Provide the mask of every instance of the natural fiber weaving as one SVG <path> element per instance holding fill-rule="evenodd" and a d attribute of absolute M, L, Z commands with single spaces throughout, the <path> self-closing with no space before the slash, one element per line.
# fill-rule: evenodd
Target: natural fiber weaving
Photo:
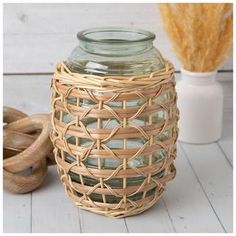
<path fill-rule="evenodd" d="M 53 130 L 51 134 L 51 139 L 55 147 L 54 152 L 59 174 L 69 197 L 73 199 L 76 205 L 84 209 L 105 215 L 118 218 L 138 214 L 151 206 L 158 200 L 166 186 L 166 182 L 174 178 L 176 172 L 173 162 L 176 155 L 176 142 L 178 131 L 177 125 L 178 117 L 178 110 L 176 106 L 176 98 L 174 74 L 174 69 L 171 63 L 166 61 L 164 69 L 154 72 L 147 76 L 135 76 L 131 77 L 119 76 L 101 76 L 73 73 L 68 69 L 64 63 L 58 64 L 52 80 L 52 118 Z"/>

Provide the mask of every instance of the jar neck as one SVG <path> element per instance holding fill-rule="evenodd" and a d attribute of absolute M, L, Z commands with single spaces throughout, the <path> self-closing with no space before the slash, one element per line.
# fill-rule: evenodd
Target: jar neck
<path fill-rule="evenodd" d="M 158 49 L 153 46 L 153 42 L 155 38 L 154 34 L 148 31 L 126 28 L 121 28 L 113 27 L 111 28 L 95 28 L 82 31 L 77 34 L 79 40 L 79 44 L 71 53 L 66 62 L 66 64 L 71 71 L 76 73 L 87 74 L 117 76 L 127 76 L 146 75 L 158 70 L 162 69 L 166 66 L 164 60 Z"/>
<path fill-rule="evenodd" d="M 194 72 L 188 71 L 182 68 L 181 71 L 182 77 L 181 75 L 181 80 L 185 83 L 195 85 L 200 85 L 198 86 L 204 85 L 208 85 L 212 84 L 216 82 L 216 77 L 217 71 L 207 72 Z"/>
<path fill-rule="evenodd" d="M 104 43 L 88 42 L 80 41 L 79 45 L 81 49 L 89 53 L 104 56 L 116 57 L 131 56 L 143 53 L 153 48 L 153 41 L 149 40 L 150 41 L 140 42 L 136 42 L 132 43 L 132 42 L 125 43 L 125 42 L 113 44 L 108 42 Z"/>
<path fill-rule="evenodd" d="M 144 53 L 144 52 L 153 48 L 153 40 L 155 39 L 155 35 L 152 33 L 147 31 L 134 29 L 114 27 L 109 28 L 94 28 L 85 30 L 78 33 L 77 36 L 79 40 L 79 44 L 81 49 L 89 53 L 98 55 L 107 56 L 111 56 L 118 57 L 134 55 Z"/>

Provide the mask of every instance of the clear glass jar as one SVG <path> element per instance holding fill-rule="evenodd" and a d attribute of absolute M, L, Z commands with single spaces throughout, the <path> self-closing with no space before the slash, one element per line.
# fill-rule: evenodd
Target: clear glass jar
<path fill-rule="evenodd" d="M 160 53 L 153 45 L 153 41 L 156 36 L 152 33 L 147 31 L 124 28 L 95 28 L 82 31 L 77 34 L 79 41 L 79 45 L 74 49 L 66 62 L 67 66 L 74 72 L 85 74 L 108 75 L 120 75 L 127 76 L 148 74 L 164 67 L 164 61 Z"/>
<path fill-rule="evenodd" d="M 83 74 L 93 74 L 103 76 L 119 75 L 120 76 L 129 76 L 146 75 L 165 67 L 164 60 L 159 51 L 153 45 L 153 41 L 156 36 L 152 33 L 147 31 L 121 28 L 95 28 L 79 32 L 77 36 L 79 40 L 79 45 L 73 51 L 65 63 L 72 72 Z M 128 168 L 147 166 L 149 159 L 149 155 L 140 155 L 128 161 Z M 104 158 L 100 163 L 101 167 L 107 169 L 115 169 L 121 164 L 115 159 Z M 127 140 L 127 148 L 139 148 L 143 146 L 146 141 L 142 138 L 136 138 Z M 172 93 L 167 92 L 153 99 L 153 103 L 159 104 L 168 100 L 174 99 Z M 111 140 L 105 144 L 111 149 L 123 149 L 123 139 L 119 140 Z M 164 110 L 154 113 L 152 119 L 153 123 L 163 122 L 167 115 Z M 162 149 L 152 154 L 152 163 L 158 162 L 164 159 L 166 151 Z M 84 118 L 82 121 L 86 128 L 97 128 L 97 119 L 89 118 Z M 83 162 L 87 167 L 94 168 L 98 168 L 98 163 L 96 159 L 88 156 Z M 141 98 L 134 101 L 127 101 L 126 108 L 135 108 L 139 107 L 145 102 Z M 112 129 L 119 123 L 115 118 L 108 121 L 102 120 L 102 127 Z M 145 126 L 148 121 L 148 117 L 139 117 L 131 121 L 140 126 Z M 127 179 L 127 185 L 134 185 L 142 183 L 144 177 L 138 177 Z M 160 141 L 163 141 L 173 134 L 171 129 L 164 131 L 159 137 L 155 137 Z M 63 116 L 63 123 L 69 123 L 76 118 L 65 112 Z M 94 105 L 92 101 L 84 99 L 78 104 L 82 107 L 90 107 Z M 88 147 L 91 145 L 91 140 L 80 138 L 79 146 Z M 122 187 L 120 180 L 112 179 L 107 183 L 113 187 Z M 87 177 L 83 177 L 84 184 L 93 185 L 97 183 L 97 180 Z M 114 109 L 118 108 L 122 108 L 122 103 L 113 101 L 108 104 Z M 75 158 L 66 153 L 64 159 L 70 163 L 75 162 Z M 73 173 L 69 173 L 71 177 L 74 181 L 80 182 L 80 176 Z M 68 143 L 76 144 L 75 137 L 66 137 Z M 68 97 L 68 103 L 76 105 L 76 101 Z M 156 174 L 156 178 L 160 178 L 163 173 Z M 117 198 L 111 197 L 111 202 Z M 94 200 L 98 197 L 102 196 L 94 196 Z"/>

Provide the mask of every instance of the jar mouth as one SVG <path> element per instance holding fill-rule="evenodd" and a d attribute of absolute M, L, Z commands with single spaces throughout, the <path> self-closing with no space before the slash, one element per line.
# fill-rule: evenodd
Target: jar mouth
<path fill-rule="evenodd" d="M 81 41 L 88 42 L 93 43 L 91 42 L 105 44 L 107 43 L 118 44 L 136 43 L 149 41 L 153 41 L 155 38 L 155 34 L 152 33 L 148 31 L 130 28 L 116 27 L 112 27 L 106 28 L 101 27 L 97 28 L 93 28 L 81 31 L 77 34 L 78 39 Z"/>

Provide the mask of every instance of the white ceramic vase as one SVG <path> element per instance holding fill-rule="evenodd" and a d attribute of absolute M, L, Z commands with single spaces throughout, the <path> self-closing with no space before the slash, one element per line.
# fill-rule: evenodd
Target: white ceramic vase
<path fill-rule="evenodd" d="M 191 72 L 181 69 L 182 76 L 179 82 L 178 80 L 176 87 L 178 96 L 178 100 L 177 102 L 180 113 L 179 128 L 179 140 L 185 142 L 199 144 L 204 143 L 208 143 L 213 142 L 217 140 L 221 137 L 222 127 L 223 105 L 223 92 L 222 87 L 216 80 L 216 71 L 212 72 L 205 72 L 201 73 L 195 72 Z"/>

